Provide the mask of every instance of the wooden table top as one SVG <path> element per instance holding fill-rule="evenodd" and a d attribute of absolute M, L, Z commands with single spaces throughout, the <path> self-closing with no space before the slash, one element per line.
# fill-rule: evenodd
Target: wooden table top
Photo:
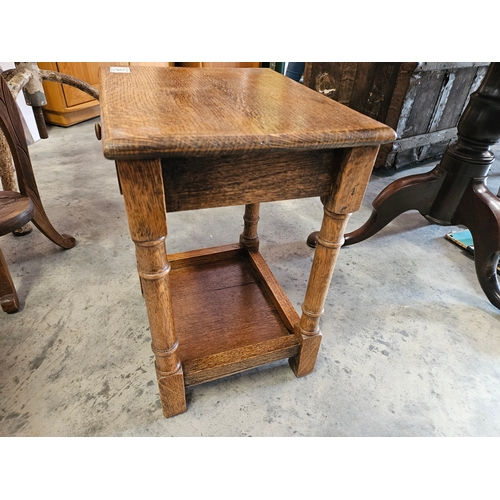
<path fill-rule="evenodd" d="M 382 144 L 396 139 L 394 131 L 387 126 L 354 111 L 270 69 L 254 68 L 190 68 L 137 66 L 129 68 L 130 73 L 116 72 L 110 67 L 102 67 L 100 96 L 103 152 L 105 157 L 111 159 L 135 159 L 174 156 L 197 156 L 227 154 L 261 150 L 321 149 Z"/>

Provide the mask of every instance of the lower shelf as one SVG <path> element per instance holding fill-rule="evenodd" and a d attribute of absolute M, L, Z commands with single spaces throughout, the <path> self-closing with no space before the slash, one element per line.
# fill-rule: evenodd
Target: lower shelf
<path fill-rule="evenodd" d="M 300 342 L 293 332 L 294 326 L 299 320 L 298 315 L 260 254 L 237 244 L 168 255 L 171 266 L 170 286 L 176 334 L 179 344 L 178 350 L 183 368 L 186 387 L 194 385 L 236 373 L 277 360 L 294 356 L 299 353 Z"/>

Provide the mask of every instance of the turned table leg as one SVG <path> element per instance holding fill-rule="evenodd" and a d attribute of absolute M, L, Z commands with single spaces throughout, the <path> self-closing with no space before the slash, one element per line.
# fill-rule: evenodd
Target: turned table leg
<path fill-rule="evenodd" d="M 337 258 L 344 241 L 345 228 L 350 214 L 360 208 L 378 150 L 378 146 L 346 150 L 335 184 L 331 190 L 331 194 L 321 198 L 324 205 L 324 214 L 321 228 L 317 237 L 317 243 L 305 297 L 302 307 L 302 314 L 299 322 L 295 327 L 295 332 L 301 341 L 301 349 L 298 355 L 290 359 L 290 364 L 296 376 L 304 376 L 313 371 L 321 340 L 321 334 L 319 323 L 323 310 Z"/>
<path fill-rule="evenodd" d="M 186 411 L 184 377 L 180 359 L 177 352 L 178 344 L 175 332 L 169 282 L 170 265 L 167 259 L 165 240 L 167 235 L 166 212 L 160 160 L 142 160 L 140 161 L 117 161 L 117 169 L 123 194 L 131 236 L 136 248 L 137 265 L 147 309 L 152 340 L 152 349 L 155 356 L 155 364 L 164 416 L 169 417 Z"/>
<path fill-rule="evenodd" d="M 246 248 L 257 251 L 259 247 L 259 241 L 257 232 L 257 228 L 259 219 L 260 203 L 254 204 L 248 204 L 245 206 L 244 223 L 244 230 L 240 237 L 240 243 L 246 246 Z"/>
<path fill-rule="evenodd" d="M 306 375 L 313 371 L 321 340 L 321 332 L 319 326 L 319 321 L 324 309 L 324 305 L 340 248 L 343 243 L 343 237 L 349 214 L 337 214 L 330 211 L 325 205 L 322 226 L 319 232 L 316 249 L 304 301 L 302 305 L 302 314 L 299 322 L 295 328 L 295 334 L 302 340 L 300 355 L 290 358 L 290 364 L 297 377 Z"/>

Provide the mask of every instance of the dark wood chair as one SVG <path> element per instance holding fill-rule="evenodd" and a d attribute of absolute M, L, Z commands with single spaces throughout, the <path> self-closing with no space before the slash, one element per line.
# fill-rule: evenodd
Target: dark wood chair
<path fill-rule="evenodd" d="M 9 191 L 0 191 L 0 237 L 20 228 L 30 221 L 48 238 L 56 244 L 65 249 L 72 248 L 75 244 L 75 239 L 71 236 L 59 234 L 52 225 L 46 214 L 41 201 L 32 167 L 22 124 L 17 106 L 3 77 L 0 76 L 0 128 L 6 139 L 11 153 L 16 173 L 20 193 Z M 0 250 L 0 304 L 5 312 L 11 313 L 19 310 L 19 303 L 16 291 L 14 286 L 3 255 Z"/>

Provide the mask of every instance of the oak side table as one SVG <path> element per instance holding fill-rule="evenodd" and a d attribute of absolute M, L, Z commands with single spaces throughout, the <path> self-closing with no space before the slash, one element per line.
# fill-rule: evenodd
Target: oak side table
<path fill-rule="evenodd" d="M 348 217 L 360 207 L 380 144 L 395 140 L 395 131 L 269 69 L 145 67 L 101 68 L 101 134 L 104 157 L 115 160 L 130 231 L 136 250 L 137 266 L 148 315 L 163 414 L 167 417 L 186 411 L 185 388 L 288 357 L 295 375 L 301 377 L 313 371 L 321 339 L 319 322 Z M 319 196 L 324 204 L 324 215 L 300 318 L 258 251 L 257 227 L 260 203 Z M 236 244 L 167 255 L 165 243 L 167 233 L 166 212 L 234 205 L 245 205 L 243 233 Z"/>

